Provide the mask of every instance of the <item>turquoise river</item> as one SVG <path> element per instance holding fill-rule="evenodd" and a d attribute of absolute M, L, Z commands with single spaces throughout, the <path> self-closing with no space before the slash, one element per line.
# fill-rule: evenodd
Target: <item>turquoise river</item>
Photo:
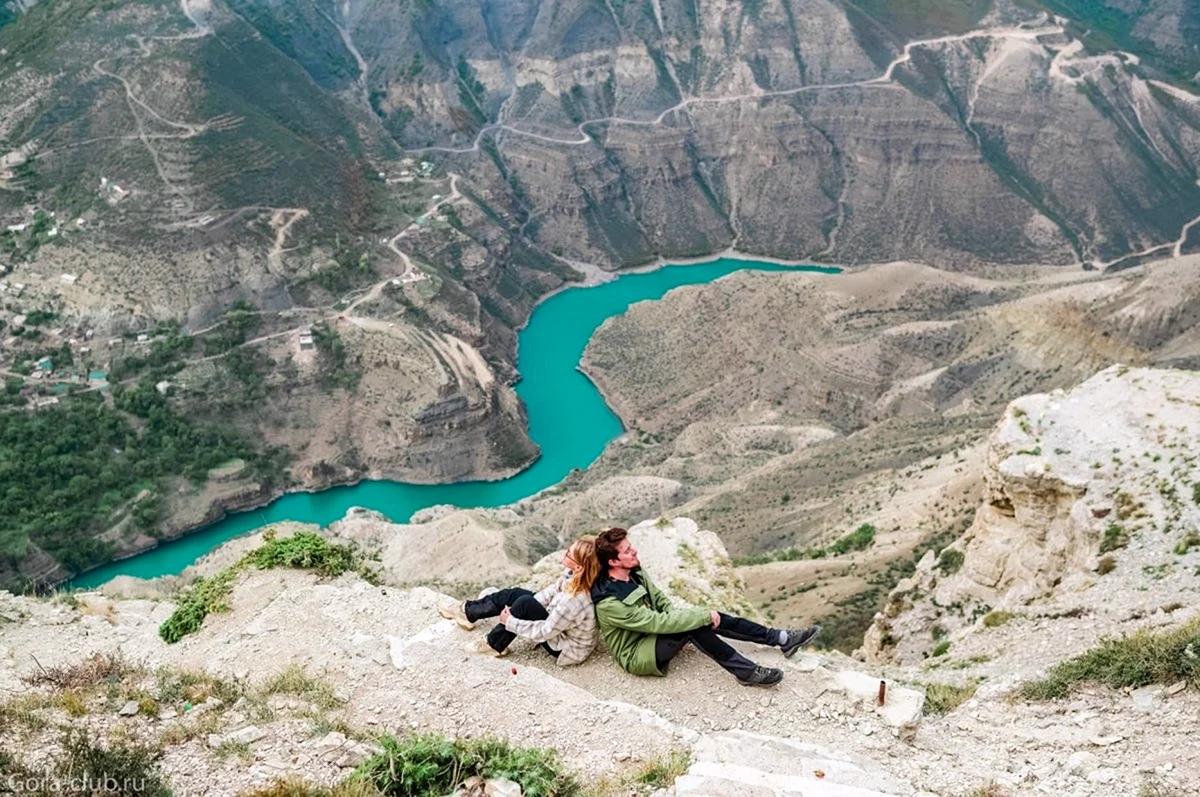
<path fill-rule="evenodd" d="M 69 583 L 72 588 L 91 588 L 121 574 L 147 578 L 177 573 L 223 542 L 270 523 L 287 520 L 327 525 L 345 515 L 355 505 L 375 510 L 398 522 L 405 522 L 418 510 L 443 503 L 464 507 L 494 507 L 517 502 L 561 481 L 572 469 L 588 467 L 623 429 L 620 421 L 607 406 L 595 386 L 577 369 L 588 340 L 605 319 L 623 313 L 634 302 L 657 299 L 673 288 L 709 282 L 739 270 L 838 272 L 833 268 L 779 265 L 757 261 L 724 258 L 700 264 L 668 266 L 643 273 L 630 273 L 595 287 L 565 289 L 538 305 L 519 338 L 518 368 L 522 377 L 515 389 L 527 406 L 531 437 L 541 450 L 541 456 L 531 467 L 506 480 L 422 486 L 392 481 L 365 481 L 316 493 L 290 493 L 261 508 L 231 514 L 224 519 L 147 552 L 92 570 Z"/>

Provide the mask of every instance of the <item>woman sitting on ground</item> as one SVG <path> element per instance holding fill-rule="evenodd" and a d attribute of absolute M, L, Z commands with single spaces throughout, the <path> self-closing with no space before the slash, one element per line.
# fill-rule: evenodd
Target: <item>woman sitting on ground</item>
<path fill-rule="evenodd" d="M 463 629 L 472 630 L 478 620 L 498 616 L 499 622 L 485 638 L 467 645 L 467 651 L 499 656 L 507 655 L 509 644 L 518 636 L 538 643 L 563 666 L 579 664 L 593 651 L 597 641 L 597 628 L 590 590 L 600 570 L 595 550 L 595 536 L 585 536 L 573 543 L 564 555 L 562 563 L 566 571 L 555 583 L 537 593 L 521 588 L 502 589 L 485 595 L 478 599 L 441 607 L 438 612 L 442 617 L 453 620 Z"/>

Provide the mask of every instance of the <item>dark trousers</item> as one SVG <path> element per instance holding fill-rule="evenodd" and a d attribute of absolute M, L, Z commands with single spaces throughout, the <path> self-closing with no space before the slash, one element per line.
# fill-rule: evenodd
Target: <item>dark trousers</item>
<path fill-rule="evenodd" d="M 739 678 L 746 678 L 754 669 L 756 665 L 725 642 L 721 637 L 771 646 L 779 646 L 779 632 L 746 619 L 721 613 L 719 626 L 716 630 L 708 626 L 681 633 L 658 635 L 655 646 L 656 664 L 659 670 L 665 673 L 671 660 L 690 642 L 729 672 Z"/>
<path fill-rule="evenodd" d="M 547 610 L 537 601 L 533 592 L 520 588 L 506 588 L 490 594 L 481 599 L 464 602 L 464 609 L 467 619 L 471 622 L 476 622 L 481 619 L 498 616 L 505 607 L 509 608 L 513 617 L 524 620 L 546 620 L 549 616 Z M 507 630 L 503 624 L 498 624 L 487 634 L 488 645 L 497 651 L 503 652 L 517 635 Z M 543 642 L 540 646 L 554 657 L 558 656 L 559 652 L 552 649 L 547 643 Z"/>

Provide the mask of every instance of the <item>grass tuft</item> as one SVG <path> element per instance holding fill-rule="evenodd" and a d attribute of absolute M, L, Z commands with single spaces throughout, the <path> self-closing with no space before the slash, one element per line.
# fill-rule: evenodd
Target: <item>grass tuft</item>
<path fill-rule="evenodd" d="M 925 694 L 924 712 L 933 715 L 943 715 L 951 712 L 971 698 L 977 690 L 977 684 L 962 686 L 940 683 L 924 684 Z"/>
<path fill-rule="evenodd" d="M 242 797 L 378 797 L 381 793 L 369 783 L 350 779 L 330 788 L 294 778 L 290 779 L 278 779 L 255 790 L 242 793 Z"/>
<path fill-rule="evenodd" d="M 1106 638 L 1095 648 L 1077 657 L 1061 663 L 1052 668 L 1044 679 L 1027 682 L 1019 687 L 1015 693 L 1018 698 L 1037 701 L 1057 699 L 1067 696 L 1076 685 L 1086 682 L 1097 682 L 1115 689 L 1130 687 L 1136 688 L 1156 683 L 1167 684 L 1182 680 L 1194 685 L 1200 684 L 1200 618 L 1196 618 L 1176 628 L 1158 633 L 1146 630 L 1118 638 Z"/>
<path fill-rule="evenodd" d="M 166 779 L 159 770 L 158 763 L 162 753 L 159 749 L 114 743 L 106 747 L 99 745 L 82 729 L 66 733 L 60 743 L 62 753 L 56 768 L 58 774 L 70 777 L 72 781 L 99 784 L 116 783 L 123 793 L 135 793 L 141 797 L 170 797 L 171 792 Z"/>
<path fill-rule="evenodd" d="M 90 690 L 100 686 L 116 684 L 139 672 L 139 668 L 131 664 L 119 653 L 96 653 L 79 663 L 40 669 L 22 679 L 29 686 L 49 686 L 58 690 Z"/>
<path fill-rule="evenodd" d="M 672 749 L 666 756 L 650 762 L 641 769 L 636 776 L 635 781 L 656 790 L 670 788 L 679 777 L 686 773 L 692 762 L 691 752 L 687 750 Z"/>
<path fill-rule="evenodd" d="M 1016 615 L 1008 611 L 999 610 L 990 612 L 983 617 L 983 623 L 984 627 L 991 628 L 998 627 L 1006 624 L 1012 620 Z"/>
<path fill-rule="evenodd" d="M 326 710 L 340 707 L 345 702 L 338 697 L 329 683 L 319 678 L 309 675 L 301 665 L 291 664 L 287 668 L 266 681 L 261 688 L 262 694 L 266 696 L 277 694 L 288 694 L 297 696 Z"/>
<path fill-rule="evenodd" d="M 355 781 L 368 783 L 384 795 L 399 797 L 441 797 L 452 792 L 467 779 L 476 776 L 487 778 L 503 777 L 518 783 L 526 797 L 576 797 L 582 793 L 581 784 L 572 776 L 566 775 L 554 751 L 532 748 L 514 748 L 504 741 L 493 738 L 450 740 L 436 734 L 410 736 L 399 739 L 389 736 L 379 739 L 383 750 L 362 763 L 351 778 Z"/>
<path fill-rule="evenodd" d="M 990 783 L 984 786 L 979 787 L 967 793 L 964 797 L 1009 797 L 1009 793 L 1004 790 L 999 786 L 993 783 Z"/>
<path fill-rule="evenodd" d="M 1096 569 L 1097 574 L 1102 575 L 1106 575 L 1116 569 L 1117 564 L 1115 558 L 1110 555 L 1106 555 L 1098 561 Z"/>
<path fill-rule="evenodd" d="M 1185 797 L 1184 792 L 1168 786 L 1155 779 L 1147 779 L 1141 786 L 1136 797 Z"/>

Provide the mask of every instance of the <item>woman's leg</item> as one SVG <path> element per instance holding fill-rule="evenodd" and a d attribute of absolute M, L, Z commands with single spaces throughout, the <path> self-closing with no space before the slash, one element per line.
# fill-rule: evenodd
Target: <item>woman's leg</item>
<path fill-rule="evenodd" d="M 525 594 L 517 597 L 510 605 L 510 610 L 513 617 L 524 620 L 543 620 L 549 617 L 547 610 L 539 603 L 531 592 L 524 590 Z M 517 635 L 507 630 L 503 624 L 497 624 L 489 633 L 487 638 L 489 646 L 498 651 L 504 651 Z"/>
<path fill-rule="evenodd" d="M 489 594 L 483 598 L 476 600 L 469 600 L 464 603 L 464 611 L 467 618 L 472 623 L 484 618 L 498 616 L 504 607 L 511 607 L 519 599 L 526 596 L 532 598 L 534 593 L 526 589 L 518 588 L 507 588 Z"/>

